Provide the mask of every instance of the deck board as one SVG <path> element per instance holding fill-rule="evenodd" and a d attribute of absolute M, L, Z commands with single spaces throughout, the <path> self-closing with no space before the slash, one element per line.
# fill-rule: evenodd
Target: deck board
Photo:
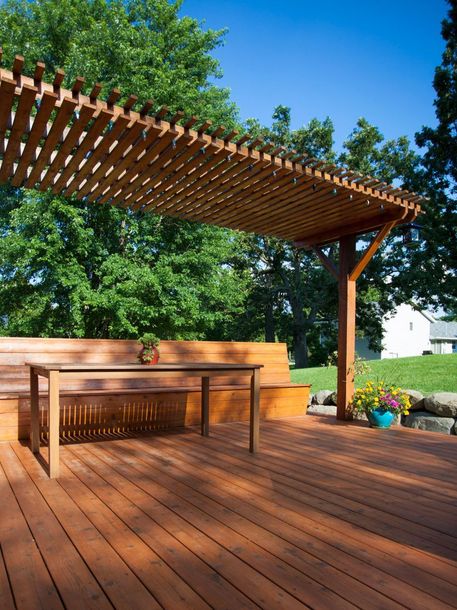
<path fill-rule="evenodd" d="M 253 456 L 246 451 L 247 423 L 212 425 L 210 438 L 201 437 L 194 429 L 67 443 L 61 449 L 61 478 L 49 481 L 42 463 L 34 457 L 27 445 L 17 441 L 0 443 L 0 607 L 10 610 L 108 608 L 231 609 L 394 609 L 405 608 L 431 610 L 457 607 L 457 492 L 452 476 L 457 464 L 457 438 L 401 428 L 381 432 L 325 417 L 309 416 L 261 422 L 261 451 Z"/>

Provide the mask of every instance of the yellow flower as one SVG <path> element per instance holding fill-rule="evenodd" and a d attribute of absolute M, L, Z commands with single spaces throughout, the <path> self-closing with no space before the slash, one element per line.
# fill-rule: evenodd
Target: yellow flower
<path fill-rule="evenodd" d="M 360 400 L 359 401 L 358 399 L 357 404 L 359 407 L 362 403 L 362 401 Z"/>
<path fill-rule="evenodd" d="M 409 415 L 409 411 L 407 410 L 405 411 L 404 412 L 405 415 Z"/>

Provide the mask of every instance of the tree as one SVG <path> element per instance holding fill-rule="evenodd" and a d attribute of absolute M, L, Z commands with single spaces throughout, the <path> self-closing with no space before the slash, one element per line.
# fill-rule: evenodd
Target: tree
<path fill-rule="evenodd" d="M 308 338 L 316 321 L 327 317 L 332 306 L 336 307 L 336 294 L 331 284 L 331 280 L 311 253 L 296 249 L 289 243 L 268 237 L 254 236 L 246 236 L 244 251 L 248 266 L 253 270 L 252 275 L 253 286 L 248 303 L 256 302 L 257 306 L 263 310 L 265 341 L 273 341 L 279 336 L 293 346 L 295 365 L 300 368 L 307 366 L 309 353 Z M 277 106 L 273 114 L 273 123 L 271 128 L 263 127 L 256 119 L 250 119 L 245 126 L 253 136 L 259 136 L 267 141 L 305 154 L 305 146 L 317 156 L 333 157 L 333 125 L 329 117 L 322 122 L 317 119 L 312 119 L 309 124 L 297 130 L 291 130 L 291 116 L 289 107 Z M 253 318 L 256 325 L 255 332 L 259 331 L 258 318 Z"/>
<path fill-rule="evenodd" d="M 236 250 L 236 235 L 230 231 L 146 215 L 142 217 L 125 210 L 68 200 L 54 195 L 4 187 L 0 199 L 0 334 L 94 337 L 135 337 L 154 327 L 163 338 L 203 338 L 212 333 L 223 333 L 232 318 L 240 314 L 246 291 L 246 276 L 235 271 L 232 263 Z M 0 32 L 6 64 L 11 62 L 15 53 L 23 53 L 30 71 L 36 60 L 44 60 L 50 72 L 61 66 L 67 71 L 67 86 L 79 74 L 86 75 L 88 88 L 97 80 L 102 80 L 105 93 L 114 87 L 139 94 L 140 102 L 152 97 L 157 107 L 167 103 L 172 111 L 181 109 L 188 114 L 198 112 L 230 127 L 236 123 L 236 108 L 229 100 L 227 91 L 213 84 L 212 79 L 219 75 L 218 63 L 209 53 L 222 42 L 223 31 L 203 30 L 195 19 L 179 16 L 180 3 L 161 0 L 10 0 L 0 7 Z"/>
<path fill-rule="evenodd" d="M 278 325 L 280 318 L 284 328 L 284 311 L 288 320 L 288 337 L 294 348 L 296 367 L 306 367 L 310 361 L 316 365 L 325 360 L 328 352 L 336 349 L 335 321 L 337 317 L 337 291 L 334 280 L 320 265 L 313 253 L 298 250 L 291 245 L 278 240 L 250 237 L 250 248 L 245 249 L 253 268 L 262 269 L 262 273 L 254 276 L 254 283 L 265 298 L 260 302 L 266 318 Z M 413 182 L 420 159 L 412 150 L 406 137 L 386 141 L 378 129 L 362 118 L 344 143 L 342 153 L 338 156 L 333 148 L 333 123 L 328 117 L 323 121 L 314 118 L 307 125 L 292 131 L 290 108 L 279 106 L 274 110 L 272 128 L 265 128 L 252 118 L 248 123 L 249 130 L 267 141 L 278 143 L 301 154 L 336 162 L 361 173 L 371 175 L 390 183 L 396 181 Z M 382 317 L 406 299 L 407 290 L 404 281 L 410 260 L 396 245 L 399 235 L 394 233 L 390 241 L 373 260 L 359 283 L 357 321 L 359 331 L 368 335 L 372 348 L 379 347 L 382 337 Z M 272 318 L 268 308 L 273 304 L 277 314 Z M 332 254 L 338 258 L 338 247 L 333 245 Z M 275 336 L 270 323 L 269 338 Z M 282 303 L 278 302 L 277 295 L 283 295 Z M 257 292 L 252 292 L 250 297 L 255 298 Z"/>
<path fill-rule="evenodd" d="M 417 297 L 418 287 L 426 282 L 420 262 L 424 257 L 424 249 L 420 246 L 415 250 L 402 246 L 402 226 L 394 229 L 373 258 L 358 281 L 358 292 L 357 327 L 359 333 L 367 337 L 371 348 L 378 351 L 382 348 L 383 318 L 390 313 L 399 305 Z M 343 151 L 338 158 L 338 162 L 365 175 L 371 175 L 384 182 L 411 190 L 418 187 L 420 179 L 420 156 L 411 149 L 411 145 L 407 137 L 403 136 L 390 140 L 385 140 L 378 128 L 361 118 L 343 145 Z M 373 236 L 367 235 L 361 243 L 367 243 Z"/>
<path fill-rule="evenodd" d="M 420 263 L 427 280 L 422 284 L 420 294 L 424 301 L 432 299 L 438 304 L 448 309 L 457 318 L 457 249 L 456 245 L 457 225 L 457 43 L 457 0 L 448 0 L 450 6 L 447 19 L 442 22 L 442 35 L 446 43 L 441 65 L 436 68 L 433 84 L 436 94 L 434 105 L 438 124 L 435 128 L 425 127 L 416 135 L 417 145 L 425 149 L 423 160 L 423 174 L 420 186 L 430 198 L 425 210 L 426 214 L 422 220 L 425 245 L 425 255 Z"/>
<path fill-rule="evenodd" d="M 126 98 L 129 93 L 138 94 L 140 104 L 151 98 L 157 106 L 168 105 L 172 111 L 181 110 L 189 115 L 194 114 L 232 127 L 237 119 L 237 108 L 229 99 L 229 91 L 214 84 L 212 80 L 221 76 L 218 62 L 210 53 L 222 43 L 225 30 L 203 30 L 196 19 L 178 16 L 183 1 L 152 0 L 8 0 L 0 8 L 0 40 L 3 47 L 5 64 L 10 65 L 16 53 L 22 53 L 26 60 L 26 68 L 32 71 L 37 60 L 45 61 L 49 76 L 53 77 L 56 68 L 64 68 L 66 72 L 65 84 L 70 85 L 78 75 L 86 76 L 88 88 L 98 81 L 103 84 L 102 95 L 106 95 L 113 87 L 119 87 Z"/>

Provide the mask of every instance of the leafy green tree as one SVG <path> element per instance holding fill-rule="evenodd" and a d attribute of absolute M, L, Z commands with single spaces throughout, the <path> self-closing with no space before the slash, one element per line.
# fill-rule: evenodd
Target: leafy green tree
<path fill-rule="evenodd" d="M 320 265 L 313 253 L 295 249 L 291 245 L 278 240 L 249 237 L 251 247 L 245 250 L 253 268 L 263 268 L 263 273 L 254 277 L 255 285 L 267 298 L 260 302 L 266 316 L 278 326 L 281 319 L 281 331 L 269 329 L 269 339 L 288 328 L 286 335 L 293 346 L 296 367 L 305 367 L 309 363 L 318 364 L 326 359 L 328 353 L 336 348 L 337 288 L 333 279 Z M 290 108 L 278 105 L 273 114 L 272 128 L 263 127 L 256 121 L 251 119 L 247 126 L 255 135 L 316 158 L 334 162 L 390 183 L 396 181 L 403 185 L 414 180 L 418 170 L 419 158 L 411 149 L 406 137 L 386 141 L 378 129 L 364 119 L 360 119 L 353 131 L 344 143 L 342 153 L 338 156 L 333 148 L 333 125 L 329 117 L 322 121 L 314 118 L 306 125 L 296 130 L 291 129 Z M 382 316 L 410 297 L 411 284 L 405 285 L 406 272 L 411 266 L 410 256 L 398 246 L 400 234 L 396 233 L 372 262 L 358 284 L 358 300 L 357 323 L 359 332 L 367 334 L 372 348 L 379 348 L 382 337 Z M 277 315 L 270 317 L 268 309 L 272 302 Z M 337 258 L 339 249 L 333 245 L 332 254 Z M 282 303 L 278 301 L 278 295 L 283 295 Z M 250 296 L 257 299 L 255 290 Z"/>
<path fill-rule="evenodd" d="M 425 302 L 432 300 L 446 308 L 457 318 L 457 249 L 456 245 L 457 229 L 457 4 L 456 0 L 448 0 L 449 6 L 448 18 L 442 22 L 442 35 L 446 43 L 441 65 L 436 68 L 433 84 L 436 93 L 435 108 L 437 123 L 436 128 L 424 127 L 416 136 L 416 141 L 419 146 L 424 148 L 422 181 L 417 187 L 424 190 L 430 199 L 425 208 L 426 214 L 422 219 L 425 254 L 418 262 L 426 279 L 422 284 L 420 293 Z"/>
<path fill-rule="evenodd" d="M 24 54 L 27 69 L 33 70 L 36 60 L 45 61 L 50 78 L 58 67 L 66 70 L 66 84 L 70 85 L 77 75 L 86 76 L 88 89 L 99 80 L 103 85 L 102 95 L 118 86 L 126 97 L 130 93 L 138 94 L 140 103 L 152 98 L 157 106 L 168 105 L 171 110 L 179 110 L 232 127 L 237 119 L 236 106 L 229 100 L 229 91 L 214 84 L 214 79 L 222 76 L 218 61 L 212 57 L 211 52 L 222 44 L 225 30 L 203 30 L 197 20 L 190 17 L 179 17 L 182 1 L 154 0 L 7 0 L 0 8 L 0 39 L 4 52 L 4 63 L 9 66 L 17 53 Z"/>
<path fill-rule="evenodd" d="M 0 333 L 12 335 L 99 337 L 135 337 L 154 327 L 163 338 L 203 338 L 212 333 L 219 339 L 229 330 L 231 320 L 240 314 L 246 294 L 247 275 L 233 270 L 237 236 L 229 231 L 147 215 L 142 217 L 125 210 L 68 200 L 54 195 L 4 187 L 0 197 Z M 229 100 L 227 91 L 216 86 L 213 81 L 219 74 L 218 63 L 210 54 L 222 41 L 223 31 L 203 30 L 195 19 L 178 15 L 182 3 L 163 0 L 9 0 L 0 7 L 0 37 L 6 65 L 10 65 L 14 55 L 20 53 L 26 57 L 28 70 L 32 70 L 36 60 L 44 60 L 51 74 L 58 66 L 67 72 L 67 86 L 79 74 L 86 75 L 88 88 L 97 80 L 103 81 L 105 93 L 114 87 L 138 94 L 141 102 L 152 97 L 157 107 L 167 103 L 172 111 L 180 109 L 188 114 L 199 113 L 229 127 L 236 123 L 236 108 Z"/>
<path fill-rule="evenodd" d="M 133 214 L 100 206 L 87 206 L 28 191 L 21 206 L 12 205 L 12 211 L 3 213 L 0 252 L 2 281 L 0 288 L 1 333 L 12 335 L 103 337 L 121 338 L 134 337 L 153 326 L 162 338 L 202 339 L 228 317 L 239 314 L 242 309 L 244 286 L 243 278 L 230 265 L 235 245 L 228 232 L 218 231 L 206 226 L 174 222 L 170 219 L 150 215 L 140 218 Z"/>
<path fill-rule="evenodd" d="M 314 324 L 330 316 L 330 310 L 336 306 L 336 294 L 330 278 L 312 253 L 294 248 L 290 243 L 268 237 L 254 236 L 246 236 L 244 240 L 245 246 L 243 250 L 250 268 L 256 271 L 252 274 L 253 288 L 250 294 L 249 304 L 256 303 L 263 313 L 264 336 L 266 341 L 273 341 L 279 337 L 293 347 L 295 365 L 300 368 L 307 366 L 309 352 L 308 337 L 313 334 Z M 291 120 L 290 109 L 284 106 L 279 106 L 274 109 L 272 128 L 262 127 L 256 119 L 250 119 L 245 126 L 253 135 L 304 154 L 308 148 L 316 156 L 334 157 L 333 148 L 333 124 L 329 118 L 322 122 L 317 119 L 312 119 L 309 124 L 297 130 L 291 130 Z M 257 316 L 252 321 L 255 325 L 254 332 L 258 333 L 261 327 Z"/>

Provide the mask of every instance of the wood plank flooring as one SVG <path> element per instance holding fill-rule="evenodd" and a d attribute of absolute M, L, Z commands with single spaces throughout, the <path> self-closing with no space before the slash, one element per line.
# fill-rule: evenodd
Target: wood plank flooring
<path fill-rule="evenodd" d="M 49 480 L 42 461 L 36 459 L 25 442 L 0 443 L 0 610 L 109 609 L 255 609 L 398 609 L 431 610 L 457 607 L 457 438 L 401 428 L 383 431 L 326 417 L 308 416 L 261 422 L 261 452 L 253 456 L 247 452 L 248 423 L 214 424 L 209 438 L 201 437 L 195 429 L 68 443 L 61 448 L 61 478 Z"/>

